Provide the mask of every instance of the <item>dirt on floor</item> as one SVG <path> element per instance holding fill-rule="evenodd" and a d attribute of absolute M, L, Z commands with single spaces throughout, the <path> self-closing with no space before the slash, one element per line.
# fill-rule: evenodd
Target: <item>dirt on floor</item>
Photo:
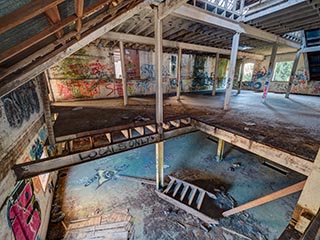
<path fill-rule="evenodd" d="M 314 116 L 320 115 L 320 109 L 315 111 L 309 111 L 305 106 L 306 112 L 297 111 L 294 121 L 289 122 L 286 118 L 292 112 L 280 114 L 284 107 L 277 111 L 276 107 L 268 107 L 267 109 L 255 108 L 250 109 L 238 107 L 234 107 L 225 112 L 221 107 L 211 106 L 207 99 L 212 96 L 197 96 L 191 95 L 185 97 L 187 100 L 176 101 L 173 97 L 165 98 L 164 105 L 164 119 L 170 119 L 188 116 L 204 122 L 244 136 L 248 138 L 292 153 L 310 160 L 314 160 L 320 146 L 320 131 L 319 124 L 314 124 L 308 127 L 308 119 L 313 113 L 314 115 L 310 122 L 317 118 Z M 52 111 L 60 114 L 55 124 L 54 128 L 56 136 L 60 136 L 110 127 L 118 125 L 124 125 L 132 123 L 142 118 L 155 121 L 155 110 L 154 99 L 149 97 L 141 98 L 130 98 L 129 105 L 124 107 L 121 99 L 82 101 L 66 103 L 54 104 Z M 301 119 L 305 119 L 305 125 L 300 124 Z M 195 102 L 190 104 L 190 99 Z"/>
<path fill-rule="evenodd" d="M 141 183 L 134 187 L 138 189 L 130 193 L 115 204 L 111 205 L 106 209 L 86 209 L 86 214 L 90 214 L 90 216 L 97 216 L 107 213 L 121 211 L 125 208 L 132 215 L 135 232 L 134 239 L 140 240 L 169 239 L 179 239 L 192 240 L 196 239 L 229 240 L 243 240 L 247 239 L 260 240 L 268 239 L 262 234 L 269 231 L 248 213 L 242 213 L 225 219 L 221 216 L 219 220 L 219 225 L 214 226 L 210 226 L 188 213 L 161 199 L 156 195 L 154 185 L 145 184 Z M 66 233 L 66 227 L 72 222 L 78 222 L 80 214 L 75 210 L 76 206 L 72 202 L 68 202 L 63 198 L 67 179 L 66 171 L 61 171 L 59 175 L 58 186 L 55 193 L 54 204 L 60 205 L 65 217 L 59 221 L 52 221 L 52 215 L 46 240 L 54 240 L 63 239 Z M 172 174 L 209 191 L 219 188 L 223 193 L 226 188 L 223 183 L 216 179 L 208 178 L 207 173 L 199 171 L 186 170 L 188 171 L 180 171 Z M 224 197 L 218 200 L 224 205 L 234 205 L 232 198 L 226 191 Z M 115 181 L 122 181 L 120 178 Z M 108 198 L 112 198 L 111 193 Z"/>

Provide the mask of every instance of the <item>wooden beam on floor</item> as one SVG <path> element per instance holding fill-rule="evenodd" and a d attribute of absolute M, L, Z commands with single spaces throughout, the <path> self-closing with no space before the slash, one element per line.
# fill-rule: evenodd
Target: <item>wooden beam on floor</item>
<path fill-rule="evenodd" d="M 0 33 L 2 33 L 17 26 L 22 23 L 27 21 L 48 10 L 56 6 L 65 0 L 35 0 L 8 14 L 1 17 L 0 20 Z"/>
<path fill-rule="evenodd" d="M 287 168 L 307 176 L 310 174 L 314 166 L 312 161 L 303 158 L 292 154 L 287 152 L 249 139 L 234 133 L 209 125 L 199 121 L 193 121 L 193 125 L 199 130 L 209 135 L 223 140 L 233 145 L 241 148 L 245 150 L 258 155 Z"/>
<path fill-rule="evenodd" d="M 228 217 L 235 214 L 252 208 L 269 202 L 278 199 L 289 195 L 300 191 L 302 190 L 305 184 L 306 180 L 305 180 L 298 183 L 280 190 L 257 199 L 229 210 L 222 213 L 223 217 Z"/>

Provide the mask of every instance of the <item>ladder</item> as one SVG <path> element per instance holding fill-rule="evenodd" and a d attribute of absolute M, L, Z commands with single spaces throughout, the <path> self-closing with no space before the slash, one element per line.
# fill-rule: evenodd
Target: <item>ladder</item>
<path fill-rule="evenodd" d="M 206 215 L 200 211 L 205 197 L 211 198 L 215 200 L 217 196 L 201 188 L 169 175 L 170 181 L 166 187 L 163 192 L 156 191 L 157 195 L 164 200 L 193 215 L 197 217 L 203 221 L 209 224 L 217 225 L 219 223 L 218 220 L 212 218 Z"/>

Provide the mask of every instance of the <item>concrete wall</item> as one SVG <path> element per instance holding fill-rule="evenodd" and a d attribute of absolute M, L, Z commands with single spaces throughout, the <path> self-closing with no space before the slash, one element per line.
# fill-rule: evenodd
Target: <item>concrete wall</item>
<path fill-rule="evenodd" d="M 303 57 L 301 54 L 299 61 L 292 88 L 291 93 L 311 95 L 320 95 L 320 81 L 309 80 L 307 75 Z M 245 89 L 259 91 L 263 91 L 264 85 L 265 80 L 269 63 L 270 57 L 267 57 L 264 61 L 255 63 L 255 66 L 252 81 L 242 82 L 242 89 Z M 275 80 L 270 82 L 269 91 L 272 92 L 284 93 L 286 90 L 289 82 L 279 81 Z M 289 54 L 277 55 L 276 62 L 281 61 L 293 61 L 295 57 L 294 53 Z"/>
<path fill-rule="evenodd" d="M 59 63 L 49 70 L 49 74 L 51 89 L 55 101 L 60 101 L 84 99 L 95 99 L 119 97 L 123 96 L 123 90 L 121 80 L 116 78 L 115 65 L 118 66 L 119 56 L 119 50 L 111 51 L 106 48 L 100 48 L 91 44 L 70 57 Z M 129 96 L 135 96 L 155 94 L 155 89 L 156 85 L 155 78 L 155 56 L 153 52 L 127 49 L 125 56 L 125 62 L 128 82 L 127 84 Z M 182 91 L 187 92 L 207 90 L 211 90 L 213 82 L 212 77 L 214 73 L 214 57 L 199 56 L 183 54 L 182 65 Z M 163 90 L 165 94 L 176 92 L 177 62 L 177 54 L 172 54 L 164 53 L 162 74 L 163 78 Z M 227 66 L 228 61 L 222 60 L 223 64 L 219 75 L 224 76 Z"/>
<path fill-rule="evenodd" d="M 43 149 L 43 145 L 47 138 L 47 131 L 44 124 L 43 113 L 43 106 L 39 89 L 39 84 L 36 80 L 32 80 L 15 90 L 1 98 L 0 103 L 0 144 L 1 148 L 0 155 L 0 239 L 45 239 L 48 224 L 54 185 L 56 180 L 56 174 L 45 175 L 22 181 L 16 182 L 15 175 L 11 169 L 15 163 L 20 163 L 40 159 Z"/>

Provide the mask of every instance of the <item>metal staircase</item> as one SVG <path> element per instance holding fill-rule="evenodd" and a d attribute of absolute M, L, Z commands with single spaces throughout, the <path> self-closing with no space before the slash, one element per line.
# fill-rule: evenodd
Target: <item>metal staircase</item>
<path fill-rule="evenodd" d="M 211 198 L 211 200 L 215 200 L 217 196 L 201 188 L 189 183 L 171 176 L 169 176 L 170 180 L 169 184 L 166 187 L 163 192 L 156 191 L 157 195 L 164 200 L 176 206 L 197 217 L 203 221 L 209 224 L 217 225 L 219 223 L 217 219 L 212 218 L 201 211 L 203 202 L 204 202 L 205 198 Z"/>

